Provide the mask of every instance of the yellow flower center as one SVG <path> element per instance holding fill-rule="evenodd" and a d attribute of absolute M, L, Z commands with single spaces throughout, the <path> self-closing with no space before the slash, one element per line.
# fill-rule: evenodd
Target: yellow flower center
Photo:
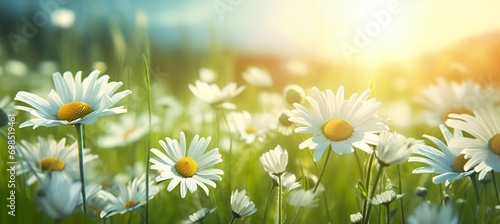
<path fill-rule="evenodd" d="M 443 114 L 442 120 L 445 121 L 448 119 L 448 115 L 451 114 L 465 114 L 474 115 L 473 112 L 461 106 L 456 106 L 458 107 L 453 107 L 451 108 Z"/>
<path fill-rule="evenodd" d="M 130 138 L 130 136 L 138 129 L 135 127 L 131 127 L 133 128 L 130 128 L 126 130 L 125 131 L 123 135 L 124 139 L 126 139 Z"/>
<path fill-rule="evenodd" d="M 252 134 L 256 132 L 257 132 L 257 128 L 254 126 L 248 126 L 247 128 L 246 126 L 245 132 L 248 134 Z"/>
<path fill-rule="evenodd" d="M 175 165 L 175 167 L 178 173 L 185 177 L 191 177 L 196 173 L 197 169 L 197 163 L 192 159 L 188 157 L 184 157 L 180 159 L 179 159 Z"/>
<path fill-rule="evenodd" d="M 454 171 L 455 172 L 460 173 L 465 172 L 464 167 L 467 162 L 470 159 L 465 159 L 465 155 L 464 154 L 460 154 L 460 155 L 456 157 L 451 167 Z"/>
<path fill-rule="evenodd" d="M 124 204 L 124 207 L 128 209 L 128 208 L 132 208 L 137 202 L 137 201 L 132 199 L 132 200 L 129 201 Z"/>
<path fill-rule="evenodd" d="M 92 107 L 86 103 L 82 102 L 75 101 L 63 105 L 59 110 L 56 116 L 58 120 L 63 120 L 70 121 L 70 122 L 83 117 L 92 112 Z"/>
<path fill-rule="evenodd" d="M 352 127 L 348 122 L 343 119 L 339 118 L 335 118 L 328 121 L 323 127 L 323 133 L 329 140 L 338 142 L 339 141 L 343 141 L 347 139 L 351 136 L 353 132 L 353 128 Z"/>
<path fill-rule="evenodd" d="M 288 120 L 289 118 L 288 114 L 284 113 L 281 113 L 280 118 L 279 116 L 279 121 L 281 125 L 289 127 L 287 126 L 289 126 L 293 124 L 293 123 Z"/>
<path fill-rule="evenodd" d="M 38 166 L 40 167 L 42 171 L 60 171 L 64 169 L 65 165 L 61 160 L 54 158 L 46 158 L 38 162 Z"/>
<path fill-rule="evenodd" d="M 493 151 L 495 154 L 500 156 L 500 133 L 499 133 L 497 134 L 496 134 L 489 140 L 488 145 L 491 151 Z"/>

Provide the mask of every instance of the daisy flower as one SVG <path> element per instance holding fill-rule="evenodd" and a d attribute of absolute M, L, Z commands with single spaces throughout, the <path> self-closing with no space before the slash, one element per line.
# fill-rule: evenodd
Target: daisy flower
<path fill-rule="evenodd" d="M 387 166 L 399 164 L 406 160 L 415 149 L 420 146 L 424 142 L 411 138 L 407 138 L 404 136 L 394 132 L 382 131 L 379 136 L 379 141 L 375 153 L 376 153 L 376 157 L 382 166 Z"/>
<path fill-rule="evenodd" d="M 263 142 L 266 137 L 268 130 L 274 127 L 270 125 L 273 124 L 273 118 L 271 114 L 267 113 L 250 114 L 247 110 L 242 112 L 233 112 L 228 114 L 228 121 L 231 122 L 232 126 L 231 130 L 236 131 L 239 135 L 241 140 L 245 140 L 246 144 L 250 144 L 256 141 Z"/>
<path fill-rule="evenodd" d="M 65 217 L 73 213 L 74 210 L 78 205 L 81 200 L 81 185 L 79 181 L 74 181 L 69 177 L 63 173 L 54 172 L 42 179 L 41 178 L 41 183 L 40 188 L 37 193 L 37 199 L 40 204 L 44 210 L 48 215 L 56 220 L 60 220 Z"/>
<path fill-rule="evenodd" d="M 363 221 L 363 217 L 361 213 L 360 212 L 356 212 L 358 213 L 352 214 L 350 215 L 350 219 L 352 224 L 362 223 L 361 222 Z"/>
<path fill-rule="evenodd" d="M 411 224 L 434 223 L 446 223 L 455 224 L 459 223 L 459 217 L 454 214 L 453 206 L 449 203 L 445 205 L 438 210 L 436 207 L 426 202 L 422 202 L 419 207 L 415 210 L 414 214 L 408 218 L 408 223 Z"/>
<path fill-rule="evenodd" d="M 483 179 L 487 173 L 492 170 L 496 172 L 500 172 L 500 109 L 496 108 L 491 105 L 485 105 L 485 107 L 474 111 L 474 116 L 466 114 L 450 114 L 450 118 L 446 121 L 446 125 L 453 128 L 462 130 L 472 135 L 474 138 L 461 137 L 452 139 L 449 143 L 449 147 L 456 148 L 463 147 L 462 153 L 465 154 L 464 159 L 467 160 L 463 169 L 467 171 L 473 168 L 477 172 L 479 173 L 479 179 Z"/>
<path fill-rule="evenodd" d="M 293 129 L 293 122 L 289 121 L 289 119 L 291 116 L 291 115 L 290 111 L 286 110 L 283 110 L 279 115 L 277 121 L 277 129 L 281 134 L 285 136 L 289 136 L 292 133 Z"/>
<path fill-rule="evenodd" d="M 449 114 L 455 113 L 456 114 L 468 114 L 472 115 L 474 110 L 478 109 L 485 102 L 498 102 L 499 98 L 495 96 L 495 89 L 491 86 L 487 87 L 483 87 L 479 84 L 471 80 L 464 81 L 460 83 L 454 82 L 447 82 L 442 78 L 438 78 L 436 84 L 433 84 L 422 90 L 421 97 L 417 100 L 428 109 L 422 114 L 427 123 L 431 125 L 437 125 L 443 123 L 447 120 Z"/>
<path fill-rule="evenodd" d="M 176 186 L 180 184 L 180 193 L 182 198 L 186 197 L 187 189 L 192 193 L 196 191 L 199 185 L 209 196 L 209 191 L 205 184 L 209 185 L 215 188 L 216 184 L 212 180 L 219 181 L 223 179 L 217 175 L 222 175 L 223 171 L 219 169 L 209 168 L 214 165 L 222 162 L 221 155 L 218 151 L 218 147 L 205 153 L 206 149 L 212 137 L 204 138 L 200 138 L 197 134 L 193 139 L 188 150 L 186 147 L 186 139 L 184 133 L 180 131 L 180 142 L 174 139 L 166 138 L 166 142 L 160 139 L 159 143 L 167 154 L 163 153 L 157 149 L 153 148 L 150 150 L 159 158 L 151 158 L 150 161 L 152 162 L 151 169 L 160 171 L 160 175 L 155 178 L 158 183 L 167 180 L 172 179 L 166 189 L 171 192 Z"/>
<path fill-rule="evenodd" d="M 308 190 L 300 189 L 291 192 L 289 197 L 288 204 L 295 207 L 304 207 L 308 208 L 317 207 L 319 204 L 319 200 L 320 199 L 316 198 L 316 194 L 311 190 Z"/>
<path fill-rule="evenodd" d="M 280 145 L 277 145 L 274 149 L 267 152 L 262 155 L 259 159 L 263 165 L 265 170 L 269 173 L 274 175 L 279 176 L 285 172 L 287 164 L 288 164 L 288 154 L 287 149 L 283 150 Z"/>
<path fill-rule="evenodd" d="M 305 97 L 305 93 L 303 89 L 300 86 L 296 85 L 289 85 L 285 87 L 283 91 L 283 95 L 285 99 L 288 104 L 292 105 L 295 103 L 299 103 L 300 105 L 303 101 Z"/>
<path fill-rule="evenodd" d="M 298 182 L 296 182 L 297 178 L 296 177 L 293 173 L 290 173 L 284 172 L 281 178 L 282 178 L 283 186 L 284 188 L 289 190 L 290 191 L 291 191 L 301 186 L 302 185 Z M 270 173 L 268 173 L 271 177 L 273 180 L 273 182 L 274 186 L 278 186 L 279 183 L 277 182 L 279 181 L 277 176 Z"/>
<path fill-rule="evenodd" d="M 27 173 L 29 176 L 26 182 L 29 186 L 37 181 L 37 175 L 43 177 L 50 173 L 59 172 L 64 173 L 73 178 L 79 179 L 79 163 L 78 146 L 76 140 L 72 145 L 67 146 L 65 137 L 58 142 L 52 138 L 46 139 L 39 136 L 36 144 L 32 144 L 24 140 L 22 140 L 18 148 L 21 152 L 20 157 L 24 160 L 18 165 L 16 174 L 19 175 Z M 89 149 L 84 149 L 84 163 L 87 164 L 97 158 L 99 156 L 91 154 Z M 32 173 L 36 171 L 36 175 Z"/>
<path fill-rule="evenodd" d="M 211 83 L 215 81 L 217 78 L 217 73 L 213 70 L 212 69 L 203 67 L 199 71 L 199 76 L 200 80 L 207 83 Z"/>
<path fill-rule="evenodd" d="M 145 187 L 146 175 L 144 174 L 140 176 L 135 178 L 126 186 L 120 183 L 118 187 L 119 187 L 119 194 L 116 198 L 113 194 L 113 196 L 105 195 L 108 199 L 108 203 L 105 207 L 100 214 L 100 218 L 107 218 L 113 215 L 118 214 L 123 214 L 137 209 L 145 204 L 146 194 L 146 185 Z M 161 189 L 150 179 L 148 182 L 149 192 L 149 196 L 148 200 L 151 200 Z"/>
<path fill-rule="evenodd" d="M 233 219 L 238 218 L 243 218 L 251 215 L 257 211 L 253 202 L 249 200 L 249 198 L 246 194 L 246 190 L 238 191 L 240 190 L 235 190 L 231 195 L 230 203 L 232 209 Z"/>
<path fill-rule="evenodd" d="M 368 144 L 377 145 L 378 137 L 375 133 L 386 129 L 386 125 L 381 122 L 385 121 L 381 117 L 377 116 L 377 112 L 382 108 L 383 104 L 373 99 L 368 99 L 370 92 L 369 88 L 360 95 L 354 94 L 346 100 L 344 98 L 344 87 L 340 86 L 336 95 L 329 89 L 324 92 L 313 86 L 315 98 L 307 96 L 306 99 L 314 109 L 311 110 L 298 103 L 293 104 L 296 109 L 292 111 L 292 117 L 288 120 L 305 126 L 294 129 L 296 133 L 302 133 L 311 134 L 315 135 L 302 142 L 299 146 L 300 150 L 308 147 L 315 150 L 314 159 L 318 161 L 326 149 L 330 147 L 334 151 L 339 154 L 352 153 L 356 147 L 370 154 L 374 151 Z"/>
<path fill-rule="evenodd" d="M 203 221 L 209 214 L 213 213 L 216 209 L 216 208 L 213 209 L 203 208 L 199 210 L 191 215 L 189 215 L 188 220 L 185 221 L 188 223 L 197 223 L 195 222 L 203 223 Z"/>
<path fill-rule="evenodd" d="M 393 201 L 400 199 L 405 195 L 403 194 L 398 194 L 394 191 L 393 190 L 389 190 L 387 191 L 386 191 L 376 195 L 372 200 L 371 203 L 375 205 L 387 205 L 391 203 Z"/>
<path fill-rule="evenodd" d="M 65 217 L 71 215 L 77 207 L 81 205 L 82 201 L 81 192 L 81 185 L 79 181 L 75 180 L 63 173 L 51 173 L 51 174 L 41 179 L 41 183 L 40 187 L 37 191 L 37 201 L 48 215 L 54 219 L 60 221 Z M 95 185 L 87 190 L 93 190 L 96 185 Z"/>
<path fill-rule="evenodd" d="M 273 81 L 269 73 L 266 71 L 262 69 L 255 67 L 250 67 L 244 72 L 242 76 L 244 80 L 250 84 L 260 88 L 268 88 L 272 86 L 273 85 Z"/>
<path fill-rule="evenodd" d="M 190 90 L 197 98 L 210 104 L 215 107 L 218 107 L 226 109 L 234 109 L 237 107 L 233 104 L 228 102 L 227 101 L 235 97 L 241 93 L 245 88 L 245 86 L 241 86 L 237 88 L 237 84 L 232 82 L 227 85 L 221 89 L 220 89 L 218 85 L 214 84 L 210 84 L 197 80 L 194 85 L 190 84 L 188 86 Z"/>
<path fill-rule="evenodd" d="M 441 131 L 446 143 L 445 143 L 433 136 L 424 135 L 424 137 L 428 139 L 436 145 L 439 150 L 433 147 L 426 145 L 422 145 L 414 151 L 414 154 L 421 156 L 414 156 L 409 158 L 407 162 L 418 162 L 427 164 L 429 167 L 420 167 L 413 170 L 413 174 L 422 173 L 435 173 L 439 175 L 433 177 L 433 183 L 438 184 L 444 181 L 446 186 L 455 180 L 471 174 L 475 171 L 472 170 L 468 171 L 464 171 L 464 166 L 467 161 L 464 154 L 462 154 L 463 147 L 450 147 L 448 146 L 451 140 L 457 138 L 463 138 L 462 130 L 456 129 L 455 128 L 453 136 L 450 132 L 442 123 L 440 126 Z"/>
<path fill-rule="evenodd" d="M 132 112 L 133 113 L 127 113 L 120 117 L 120 121 L 111 125 L 107 125 L 105 130 L 106 134 L 98 138 L 98 143 L 101 147 L 106 148 L 119 147 L 123 147 L 129 144 L 137 141 L 143 137 L 149 130 L 148 119 L 149 114 L 144 113 L 139 116 Z M 153 115 L 151 123 L 152 123 L 153 127 L 158 123 L 158 117 Z"/>
<path fill-rule="evenodd" d="M 17 106 L 17 109 L 25 111 L 36 117 L 21 124 L 20 127 L 34 126 L 33 128 L 40 126 L 50 127 L 60 125 L 91 124 L 95 122 L 98 117 L 114 114 L 125 113 L 127 110 L 123 106 L 110 108 L 120 100 L 132 92 L 129 90 L 125 90 L 118 93 L 113 93 L 123 84 L 120 82 L 108 82 L 109 76 L 105 75 L 98 78 L 99 71 L 95 70 L 81 82 L 81 72 L 77 72 L 74 79 L 71 72 L 65 72 L 64 75 L 57 73 L 53 73 L 53 78 L 55 89 L 50 91 L 46 100 L 32 93 L 21 91 L 17 93 L 15 100 L 24 102 L 32 107 L 21 106 Z"/>

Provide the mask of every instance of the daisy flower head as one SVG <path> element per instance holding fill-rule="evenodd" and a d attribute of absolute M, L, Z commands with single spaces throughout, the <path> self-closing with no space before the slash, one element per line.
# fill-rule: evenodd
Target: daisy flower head
<path fill-rule="evenodd" d="M 433 183 L 438 184 L 444 181 L 446 186 L 455 180 L 472 174 L 475 171 L 471 170 L 465 171 L 464 166 L 468 160 L 462 152 L 463 147 L 449 147 L 449 144 L 452 139 L 459 138 L 464 138 L 461 129 L 455 129 L 453 136 L 446 126 L 441 123 L 440 128 L 445 140 L 445 143 L 433 136 L 425 135 L 423 136 L 430 140 L 437 148 L 422 144 L 413 153 L 420 156 L 413 156 L 408 159 L 408 162 L 418 162 L 430 165 L 427 167 L 420 167 L 413 170 L 413 174 L 422 173 L 433 173 L 437 174 L 439 175 L 432 177 Z"/>
<path fill-rule="evenodd" d="M 235 97 L 241 93 L 245 88 L 244 86 L 237 87 L 236 83 L 232 82 L 228 84 L 221 89 L 220 89 L 218 85 L 214 84 L 210 84 L 197 80 L 194 85 L 190 84 L 188 86 L 191 92 L 199 99 L 213 106 L 218 108 L 229 109 L 234 109 L 237 107 L 233 104 L 228 102 L 227 101 Z"/>
<path fill-rule="evenodd" d="M 157 149 L 153 148 L 150 150 L 159 158 L 150 158 L 153 165 L 149 168 L 160 171 L 160 175 L 156 177 L 156 181 L 160 182 L 171 179 L 171 180 L 166 190 L 171 191 L 178 185 L 180 185 L 180 193 L 182 198 L 186 197 L 187 189 L 192 193 L 196 191 L 199 185 L 208 196 L 209 194 L 206 184 L 216 188 L 215 180 L 219 181 L 223 179 L 217 175 L 222 175 L 224 171 L 210 167 L 223 161 L 219 152 L 217 148 L 205 152 L 208 145 L 212 137 L 204 138 L 200 138 L 198 134 L 193 138 L 188 150 L 186 147 L 186 139 L 184 133 L 180 131 L 180 142 L 174 139 L 166 138 L 166 141 L 159 140 L 159 143 L 166 152 L 166 155 Z"/>
<path fill-rule="evenodd" d="M 292 173 L 284 172 L 281 178 L 282 179 L 283 187 L 288 190 L 291 191 L 301 186 L 301 185 L 297 180 L 296 176 Z M 270 173 L 268 173 L 273 180 L 274 187 L 275 186 L 279 186 L 279 181 L 277 176 Z"/>
<path fill-rule="evenodd" d="M 411 138 L 407 138 L 404 136 L 394 132 L 384 131 L 379 134 L 379 141 L 375 151 L 377 159 L 382 166 L 387 166 L 399 164 L 401 163 L 409 157 L 413 151 L 423 143 L 422 141 Z"/>
<path fill-rule="evenodd" d="M 314 98 L 306 95 L 306 99 L 313 108 L 309 109 L 299 103 L 294 103 L 295 110 L 292 111 L 292 117 L 288 120 L 305 126 L 294 129 L 296 133 L 314 134 L 299 145 L 300 150 L 308 147 L 315 150 L 314 158 L 317 162 L 321 157 L 324 151 L 329 148 L 339 154 L 352 153 L 356 147 L 366 152 L 371 154 L 373 151 L 369 144 L 376 145 L 378 140 L 376 133 L 386 129 L 386 125 L 382 123 L 384 119 L 376 114 L 383 106 L 382 102 L 377 102 L 374 98 L 368 99 L 370 92 L 369 88 L 360 95 L 354 94 L 346 100 L 344 98 L 344 87 L 340 86 L 336 94 L 329 89 L 322 91 L 313 86 Z"/>
<path fill-rule="evenodd" d="M 195 223 L 200 222 L 198 223 L 203 223 L 203 221 L 209 214 L 213 213 L 216 209 L 216 208 L 211 209 L 205 208 L 201 208 L 201 209 L 194 213 L 190 215 L 189 214 L 188 220 L 185 221 L 188 223 Z"/>
<path fill-rule="evenodd" d="M 304 100 L 305 96 L 305 92 L 304 91 L 300 86 L 296 85 L 289 85 L 285 87 L 283 91 L 283 95 L 285 99 L 288 104 L 293 105 L 294 103 L 298 103 L 301 104 Z"/>
<path fill-rule="evenodd" d="M 310 190 L 299 189 L 291 192 L 289 198 L 288 204 L 295 207 L 304 207 L 308 208 L 317 207 L 319 204 L 319 200 L 316 196 L 312 189 Z"/>
<path fill-rule="evenodd" d="M 250 144 L 257 140 L 257 141 L 262 142 L 264 141 L 267 135 L 267 130 L 274 128 L 273 123 L 273 116 L 269 113 L 264 113 L 250 114 L 247 110 L 242 112 L 233 112 L 228 114 L 228 120 L 232 126 L 231 130 L 233 130 L 239 134 L 241 140 L 244 140 L 246 144 Z"/>
<path fill-rule="evenodd" d="M 436 207 L 426 202 L 422 202 L 417 208 L 412 215 L 408 217 L 408 223 L 411 224 L 434 223 L 444 223 L 455 224 L 459 223 L 459 218 L 454 212 L 453 205 L 450 203 L 445 204 L 444 206 L 439 209 Z"/>
<path fill-rule="evenodd" d="M 293 129 L 293 122 L 289 121 L 289 119 L 291 116 L 291 112 L 287 110 L 283 110 L 279 115 L 278 113 L 277 125 L 277 129 L 281 134 L 285 136 L 289 136 L 292 133 Z"/>
<path fill-rule="evenodd" d="M 148 114 L 144 113 L 138 116 L 134 112 L 125 114 L 120 117 L 120 121 L 107 126 L 105 131 L 106 133 L 98 138 L 98 143 L 102 148 L 123 147 L 139 140 L 149 131 Z M 158 124 L 159 118 L 153 115 L 151 123 L 154 128 L 157 123 Z"/>
<path fill-rule="evenodd" d="M 65 217 L 73 213 L 73 212 L 78 205 L 81 200 L 81 185 L 79 181 L 74 181 L 69 177 L 63 173 L 57 173 L 55 172 L 41 179 L 41 183 L 40 188 L 37 193 L 37 199 L 40 204 L 45 212 L 51 217 L 56 220 L 60 220 Z"/>
<path fill-rule="evenodd" d="M 400 199 L 405 195 L 403 194 L 398 194 L 393 190 L 389 190 L 378 194 L 373 198 L 372 199 L 371 203 L 375 205 L 385 205 L 389 204 L 393 201 Z"/>
<path fill-rule="evenodd" d="M 255 204 L 251 201 L 250 202 L 249 198 L 246 193 L 246 190 L 238 191 L 240 190 L 236 190 L 232 192 L 230 202 L 232 210 L 233 217 L 238 218 L 243 218 L 251 215 L 257 211 L 257 208 L 255 208 Z"/>
<path fill-rule="evenodd" d="M 274 149 L 267 152 L 262 155 L 259 159 L 263 165 L 264 169 L 269 173 L 274 175 L 279 176 L 285 172 L 287 164 L 288 164 L 288 154 L 287 150 L 282 149 L 280 145 L 277 145 Z"/>
<path fill-rule="evenodd" d="M 82 82 L 81 77 L 81 71 L 77 72 L 74 78 L 71 72 L 65 72 L 64 75 L 57 73 L 53 73 L 53 78 L 55 89 L 51 90 L 46 100 L 32 93 L 21 91 L 17 93 L 15 100 L 24 102 L 32 107 L 20 106 L 16 108 L 27 112 L 36 117 L 21 124 L 20 127 L 34 126 L 33 128 L 40 126 L 51 127 L 61 125 L 92 124 L 100 117 L 114 114 L 125 113 L 127 110 L 122 106 L 112 108 L 116 103 L 132 92 L 128 89 L 117 93 L 113 93 L 122 85 L 122 82 L 108 82 L 109 76 L 105 75 L 98 78 L 99 70 L 95 70 L 88 75 Z"/>
<path fill-rule="evenodd" d="M 350 216 L 351 223 L 355 224 L 360 223 L 363 221 L 363 217 L 361 213 L 360 212 L 356 212 L 358 213 L 352 214 Z"/>
<path fill-rule="evenodd" d="M 215 71 L 209 68 L 203 67 L 204 68 L 200 68 L 199 72 L 199 76 L 200 80 L 207 83 L 211 83 L 215 81 L 216 80 L 218 75 L 217 74 Z"/>
<path fill-rule="evenodd" d="M 466 114 L 473 115 L 473 111 L 481 107 L 481 104 L 499 102 L 500 98 L 495 95 L 495 89 L 491 86 L 484 87 L 477 83 L 471 80 L 467 80 L 459 83 L 454 81 L 450 82 L 447 81 L 442 78 L 438 78 L 436 84 L 433 84 L 422 90 L 421 96 L 418 100 L 422 105 L 426 107 L 426 111 L 423 112 L 423 116 L 427 123 L 431 125 L 438 125 L 445 122 L 448 118 L 448 115 L 453 113 L 458 114 Z"/>
<path fill-rule="evenodd" d="M 100 214 L 100 218 L 106 218 L 112 216 L 116 214 L 122 214 L 138 209 L 146 203 L 146 174 L 144 174 L 135 178 L 126 186 L 119 182 L 119 193 L 118 197 L 106 195 L 103 196 L 107 197 L 108 203 L 105 207 Z M 148 200 L 151 200 L 161 189 L 156 185 L 152 179 L 149 179 L 148 182 L 149 192 L 149 196 Z"/>
<path fill-rule="evenodd" d="M 273 81 L 268 71 L 255 67 L 250 67 L 244 72 L 242 76 L 245 81 L 254 86 L 261 88 L 268 88 L 272 86 L 273 85 Z"/>
<path fill-rule="evenodd" d="M 66 145 L 66 139 L 64 138 L 59 141 L 50 138 L 46 139 L 39 136 L 35 145 L 24 140 L 23 139 L 17 149 L 20 151 L 20 156 L 23 160 L 18 165 L 16 175 L 26 174 L 25 173 L 30 175 L 26 181 L 29 186 L 37 181 L 37 176 L 44 177 L 48 174 L 53 173 L 64 173 L 72 178 L 79 179 L 79 163 L 78 146 L 76 141 L 70 145 Z M 84 149 L 84 165 L 96 159 L 99 156 L 91 154 L 89 149 Z"/>
<path fill-rule="evenodd" d="M 496 172 L 500 172 L 500 108 L 489 105 L 485 105 L 485 107 L 474 111 L 474 116 L 466 114 L 451 114 L 445 124 L 452 128 L 464 130 L 475 138 L 461 137 L 452 139 L 449 143 L 450 148 L 451 147 L 463 148 L 464 159 L 467 160 L 463 168 L 463 169 L 467 171 L 473 168 L 479 175 L 479 179 L 483 179 L 488 172 L 492 170 Z"/>

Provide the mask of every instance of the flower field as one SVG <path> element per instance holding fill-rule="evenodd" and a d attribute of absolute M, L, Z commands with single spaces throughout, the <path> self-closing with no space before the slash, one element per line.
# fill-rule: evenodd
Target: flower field
<path fill-rule="evenodd" d="M 88 22 L 94 29 L 91 35 L 79 22 L 82 14 L 64 11 L 51 11 L 51 25 L 38 26 L 36 34 L 22 42 L 12 42 L 12 35 L 29 31 L 27 24 L 13 22 L 0 45 L 0 169 L 0 198 L 4 199 L 1 208 L 0 223 L 361 223 L 500 223 L 500 201 L 498 175 L 500 171 L 500 70 L 492 59 L 499 51 L 499 34 L 492 34 L 476 37 L 477 43 L 464 42 L 404 61 L 367 63 L 363 61 L 325 61 L 303 54 L 279 55 L 246 52 L 237 47 L 225 45 L 222 37 L 208 36 L 208 48 L 198 47 L 188 39 L 194 34 L 182 29 L 174 30 L 182 37 L 174 47 L 161 45 L 144 18 L 151 14 L 137 13 L 131 22 L 120 16 L 99 22 Z M 213 6 L 220 15 L 223 3 L 216 0 Z"/>

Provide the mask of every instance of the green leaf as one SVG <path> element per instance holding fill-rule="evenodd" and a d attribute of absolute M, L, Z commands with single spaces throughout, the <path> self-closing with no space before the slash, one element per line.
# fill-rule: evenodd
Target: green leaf
<path fill-rule="evenodd" d="M 398 209 L 399 208 L 397 208 L 393 209 L 390 213 L 391 218 L 392 217 L 397 213 Z"/>
<path fill-rule="evenodd" d="M 359 180 L 357 186 L 358 189 L 363 197 L 366 198 L 367 196 L 367 190 L 364 184 L 361 180 Z"/>

